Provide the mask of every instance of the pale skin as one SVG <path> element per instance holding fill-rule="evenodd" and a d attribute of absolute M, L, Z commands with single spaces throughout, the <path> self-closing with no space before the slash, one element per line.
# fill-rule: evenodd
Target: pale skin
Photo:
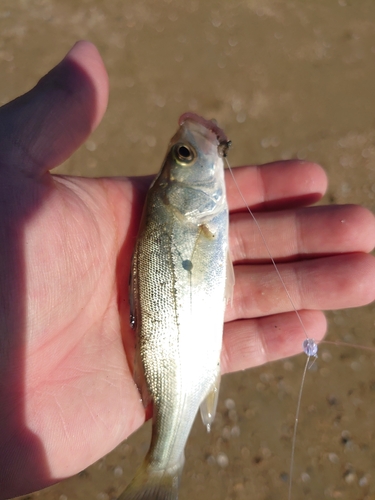
<path fill-rule="evenodd" d="M 108 78 L 102 61 L 95 47 L 87 42 L 80 42 L 57 67 L 27 94 L 0 109 L 0 253 L 0 403 L 0 498 L 4 499 L 39 489 L 80 471 L 110 451 L 143 423 L 146 415 L 130 373 L 135 333 L 129 327 L 128 272 L 142 206 L 150 178 L 94 179 L 53 176 L 48 171 L 66 159 L 84 142 L 103 117 L 108 99 Z M 375 244 L 375 222 L 371 212 L 357 206 L 306 207 L 323 196 L 328 180 L 318 164 L 290 161 L 235 169 L 235 175 L 249 205 L 255 208 L 274 257 L 283 263 L 280 268 L 310 337 L 320 340 L 327 326 L 321 310 L 360 306 L 374 300 L 375 260 L 368 254 Z M 222 363 L 223 373 L 240 370 L 300 352 L 304 335 L 276 274 L 270 264 L 264 247 L 231 179 L 227 175 L 228 199 L 231 211 L 230 244 L 236 279 L 233 301 L 227 308 Z"/>

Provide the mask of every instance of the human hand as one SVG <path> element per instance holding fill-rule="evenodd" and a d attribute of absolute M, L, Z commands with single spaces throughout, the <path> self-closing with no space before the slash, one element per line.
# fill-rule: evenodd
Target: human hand
<path fill-rule="evenodd" d="M 134 334 L 129 325 L 128 290 L 129 267 L 142 205 L 151 178 L 89 179 L 50 175 L 49 170 L 68 158 L 100 122 L 106 107 L 108 92 L 107 76 L 99 54 L 91 44 L 82 42 L 75 46 L 65 59 L 30 92 L 0 109 L 0 229 L 1 233 L 0 282 L 0 470 L 1 498 L 7 498 L 44 487 L 81 470 L 111 450 L 144 422 L 145 413 L 128 364 L 132 357 Z M 374 246 L 374 218 L 367 210 L 354 206 L 305 208 L 309 204 L 318 200 L 326 189 L 326 177 L 319 166 L 305 162 L 291 161 L 237 169 L 234 173 L 249 205 L 257 209 L 257 216 L 274 257 L 281 262 L 280 269 L 310 336 L 319 341 L 325 330 L 325 319 L 319 309 L 359 306 L 374 299 L 375 260 L 367 254 Z M 227 307 L 222 366 L 224 372 L 239 370 L 299 352 L 304 335 L 267 255 L 260 237 L 236 190 L 231 177 L 227 176 L 228 199 L 231 210 L 231 254 L 235 265 L 236 283 L 233 303 Z"/>

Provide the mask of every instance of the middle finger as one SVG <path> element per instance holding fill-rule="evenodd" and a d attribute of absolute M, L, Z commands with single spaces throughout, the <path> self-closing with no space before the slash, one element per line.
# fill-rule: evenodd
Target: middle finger
<path fill-rule="evenodd" d="M 327 206 L 309 207 L 296 210 L 291 210 L 257 213 L 256 218 L 269 248 L 272 256 L 277 261 L 282 261 L 351 252 L 368 252 L 373 249 L 375 242 L 375 220 L 371 212 L 362 207 L 354 205 L 340 205 L 338 206 Z M 231 215 L 230 222 L 230 245 L 231 257 L 234 263 L 255 262 L 269 262 L 270 258 L 260 233 L 248 211 Z"/>

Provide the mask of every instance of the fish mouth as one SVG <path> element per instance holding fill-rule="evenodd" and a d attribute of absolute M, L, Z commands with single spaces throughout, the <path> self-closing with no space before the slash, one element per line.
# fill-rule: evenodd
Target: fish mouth
<path fill-rule="evenodd" d="M 178 121 L 180 127 L 186 120 L 192 121 L 201 125 L 216 135 L 219 145 L 229 144 L 230 142 L 224 132 L 217 124 L 214 120 L 208 120 L 192 112 L 186 112 L 181 115 Z"/>

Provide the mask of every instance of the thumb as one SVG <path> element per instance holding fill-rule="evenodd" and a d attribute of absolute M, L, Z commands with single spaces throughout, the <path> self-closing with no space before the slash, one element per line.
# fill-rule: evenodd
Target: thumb
<path fill-rule="evenodd" d="M 82 41 L 75 44 L 62 61 L 40 80 L 34 88 L 20 97 L 0 108 L 0 168 L 8 168 L 21 170 L 32 176 L 39 176 L 66 160 L 86 139 L 99 123 L 106 109 L 108 98 L 108 77 L 102 60 L 95 46 L 88 42 Z"/>

